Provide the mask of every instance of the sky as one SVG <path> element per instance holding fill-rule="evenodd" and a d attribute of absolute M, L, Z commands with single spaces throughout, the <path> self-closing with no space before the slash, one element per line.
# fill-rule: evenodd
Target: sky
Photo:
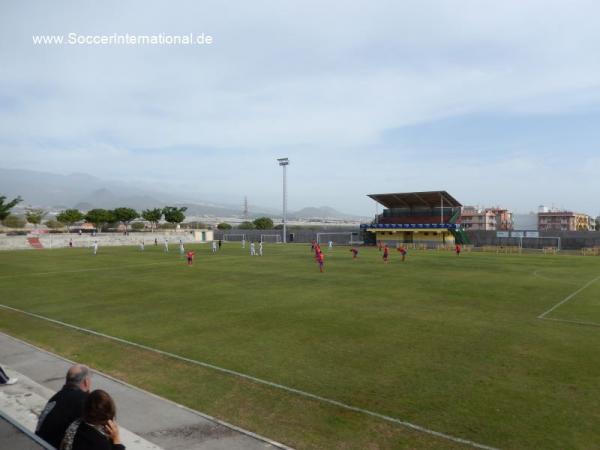
<path fill-rule="evenodd" d="M 522 213 L 542 205 L 600 214 L 600 3 L 596 1 L 509 0 L 321 1 L 137 1 L 73 2 L 23 1 L 0 4 L 0 167 L 30 169 L 65 174 L 80 172 L 178 193 L 183 199 L 241 204 L 245 195 L 252 204 L 275 207 L 281 204 L 281 170 L 275 158 L 288 157 L 288 209 L 326 205 L 348 213 L 372 215 L 376 209 L 369 193 L 446 190 L 464 204 L 500 205 Z M 139 35 L 211 35 L 211 45 L 34 45 L 33 35 L 62 35 L 66 40 L 70 32 L 82 36 L 122 34 Z"/>

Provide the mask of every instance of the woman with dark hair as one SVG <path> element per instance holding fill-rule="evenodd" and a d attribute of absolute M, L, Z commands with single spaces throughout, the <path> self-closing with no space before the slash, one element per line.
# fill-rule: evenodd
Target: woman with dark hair
<path fill-rule="evenodd" d="M 125 446 L 121 443 L 118 425 L 114 420 L 116 415 L 116 406 L 109 394 L 102 390 L 94 390 L 86 399 L 82 418 L 75 421 L 68 427 L 59 450 L 125 450 Z"/>

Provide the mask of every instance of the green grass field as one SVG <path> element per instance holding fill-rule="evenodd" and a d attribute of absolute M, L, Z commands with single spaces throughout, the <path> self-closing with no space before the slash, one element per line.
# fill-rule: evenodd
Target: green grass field
<path fill-rule="evenodd" d="M 353 261 L 347 246 L 326 250 L 325 273 L 320 274 L 308 245 L 266 245 L 266 256 L 251 258 L 239 244 L 228 243 L 218 255 L 212 255 L 208 246 L 196 246 L 195 264 L 188 268 L 174 248 L 166 255 L 160 247 L 147 247 L 143 254 L 133 247 L 102 248 L 95 258 L 89 248 L 0 253 L 1 304 L 242 373 L 475 442 L 504 449 L 600 449 L 600 278 L 545 317 L 591 324 L 587 325 L 536 318 L 600 275 L 600 258 L 557 255 L 509 255 L 412 251 L 404 264 L 394 250 L 390 264 L 384 264 L 375 248 L 360 249 L 359 259 Z M 324 449 L 469 448 L 464 445 L 407 428 L 391 422 L 128 345 L 0 308 L 0 330 L 97 368 L 146 389 L 297 448 Z"/>

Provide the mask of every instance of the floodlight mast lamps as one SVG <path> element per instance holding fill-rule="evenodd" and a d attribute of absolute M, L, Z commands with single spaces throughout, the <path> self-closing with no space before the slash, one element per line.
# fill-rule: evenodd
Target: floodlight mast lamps
<path fill-rule="evenodd" d="M 279 164 L 283 169 L 283 238 L 282 242 L 284 245 L 287 241 L 286 219 L 287 215 L 287 193 L 286 172 L 286 168 L 289 164 L 289 160 L 286 156 L 286 158 L 278 158 L 277 160 Z"/>

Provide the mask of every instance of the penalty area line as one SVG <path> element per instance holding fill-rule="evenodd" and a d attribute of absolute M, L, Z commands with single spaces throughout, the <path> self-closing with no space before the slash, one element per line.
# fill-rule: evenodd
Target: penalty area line
<path fill-rule="evenodd" d="M 192 359 L 173 353 L 161 350 L 113 336 L 67 323 L 6 305 L 0 304 L 1 308 L 19 313 L 56 324 L 82 332 L 100 337 L 151 352 L 230 375 L 301 396 L 306 398 L 379 419 L 423 433 L 453 442 L 485 450 L 500 450 L 497 448 L 486 445 L 437 431 L 400 419 L 351 405 L 294 388 L 259 378 L 209 363 Z"/>
<path fill-rule="evenodd" d="M 543 313 L 537 316 L 538 319 L 545 319 L 547 315 L 562 305 L 566 303 L 572 299 L 576 296 L 581 292 L 600 279 L 600 275 L 589 281 L 581 287 L 570 294 L 562 300 Z"/>

